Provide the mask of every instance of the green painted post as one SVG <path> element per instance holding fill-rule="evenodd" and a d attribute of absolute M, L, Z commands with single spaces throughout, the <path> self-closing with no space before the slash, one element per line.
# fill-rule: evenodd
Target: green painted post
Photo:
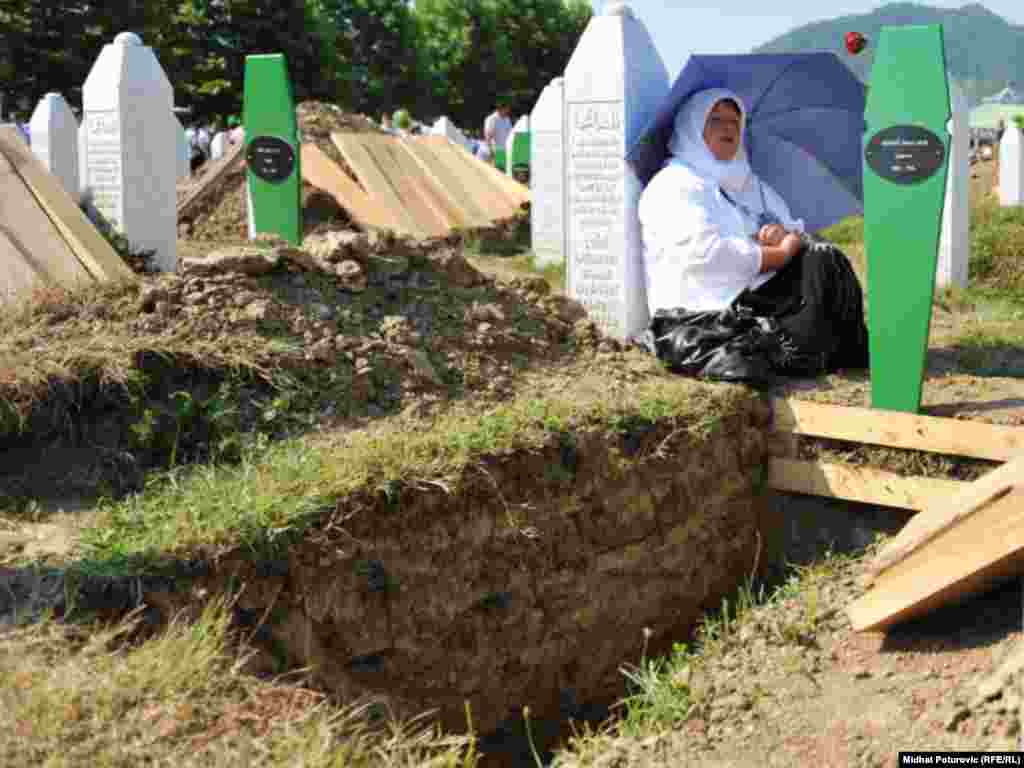
<path fill-rule="evenodd" d="M 506 148 L 496 148 L 494 154 L 494 165 L 500 170 L 504 172 L 506 171 L 506 159 L 507 152 Z"/>
<path fill-rule="evenodd" d="M 520 171 L 523 172 L 528 172 L 530 163 L 530 131 L 521 131 L 513 135 L 512 154 L 510 160 L 512 172 Z"/>
<path fill-rule="evenodd" d="M 875 408 L 913 413 L 919 411 L 932 309 L 950 143 L 947 124 L 951 117 L 941 25 L 882 27 L 871 73 L 865 115 L 867 125 L 864 142 L 865 239 L 867 260 L 872 404 Z"/>
<path fill-rule="evenodd" d="M 243 122 L 245 130 L 249 210 L 249 238 L 262 233 L 275 234 L 296 247 L 302 243 L 300 149 L 298 126 L 286 61 L 283 54 L 247 55 L 245 69 Z"/>

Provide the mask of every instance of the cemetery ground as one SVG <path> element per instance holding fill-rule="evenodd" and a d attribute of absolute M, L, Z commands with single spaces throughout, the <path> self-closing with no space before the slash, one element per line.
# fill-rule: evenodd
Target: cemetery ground
<path fill-rule="evenodd" d="M 558 296 L 564 275 L 532 271 L 522 222 L 459 246 L 458 238 L 429 245 L 335 232 L 341 213 L 312 233 L 319 248 L 300 252 L 275 243 L 244 246 L 234 217 L 206 241 L 182 240 L 183 275 L 144 278 L 141 286 L 100 287 L 78 295 L 54 292 L 0 318 L 0 415 L 6 445 L 33 453 L 5 465 L 0 510 L 0 675 L 0 760 L 4 765 L 285 764 L 321 765 L 341 764 L 364 765 L 472 765 L 478 755 L 464 738 L 427 731 L 423 723 L 381 732 L 379 708 L 339 703 L 266 649 L 260 630 L 269 617 L 241 610 L 238 595 L 218 597 L 160 627 L 152 606 L 123 616 L 139 583 L 117 579 L 156 553 L 196 550 L 213 559 L 227 549 L 288 547 L 322 503 L 372 481 L 388 491 L 410 482 L 450 482 L 483 455 L 542 444 L 576 418 L 604 421 L 627 414 L 632 396 L 662 391 L 682 422 L 713 423 L 746 391 L 740 387 L 695 383 L 668 375 L 653 361 L 599 336 L 573 303 Z M 856 577 L 868 550 L 823 554 L 767 583 L 753 581 L 707 618 L 691 641 L 665 655 L 636 638 L 640 654 L 623 659 L 622 706 L 606 727 L 590 725 L 555 756 L 558 765 L 892 765 L 898 748 L 1013 748 L 1019 735 L 1019 679 L 995 675 L 1003 658 L 1020 651 L 1021 593 L 1014 585 L 883 636 L 853 634 L 842 610 L 859 591 Z M 991 163 L 974 170 L 972 288 L 937 295 L 924 401 L 926 412 L 1024 425 L 1024 216 L 987 198 Z M 936 476 L 976 477 L 985 463 L 932 458 L 915 453 L 806 441 L 801 451 Z M 867 404 L 867 377 L 831 376 L 782 388 L 791 395 L 838 403 Z M 851 220 L 829 232 L 864 273 L 860 223 Z M 326 269 L 340 250 L 360 268 L 342 278 Z M 223 269 L 211 270 L 205 255 L 219 248 Z M 87 604 L 70 611 L 64 596 L 76 595 Z M 820 514 L 847 514 L 823 502 Z"/>

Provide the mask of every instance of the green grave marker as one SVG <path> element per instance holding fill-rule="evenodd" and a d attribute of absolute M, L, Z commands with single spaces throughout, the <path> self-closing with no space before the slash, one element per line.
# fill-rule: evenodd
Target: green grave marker
<path fill-rule="evenodd" d="M 512 173 L 528 173 L 530 168 L 530 131 L 522 131 L 513 134 L 512 149 L 510 160 Z"/>
<path fill-rule="evenodd" d="M 283 54 L 247 55 L 245 70 L 243 123 L 245 128 L 250 237 L 263 233 L 276 234 L 294 246 L 302 245 L 300 146 L 292 90 L 285 59 Z"/>
<path fill-rule="evenodd" d="M 919 411 L 931 316 L 950 144 L 947 124 L 951 117 L 942 29 L 941 25 L 882 27 L 874 60 L 865 109 L 864 169 L 865 237 L 867 257 L 872 406 L 880 409 L 909 412 Z"/>

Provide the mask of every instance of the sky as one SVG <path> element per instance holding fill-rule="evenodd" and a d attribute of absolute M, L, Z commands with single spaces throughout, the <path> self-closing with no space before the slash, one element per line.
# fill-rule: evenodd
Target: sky
<path fill-rule="evenodd" d="M 802 25 L 847 15 L 868 13 L 887 3 L 874 0 L 727 0 L 720 2 L 673 0 L 627 0 L 636 15 L 646 26 L 668 70 L 670 79 L 674 79 L 691 53 L 743 53 L 782 34 Z M 982 0 L 981 5 L 1013 24 L 1024 24 L 1024 4 L 1019 0 Z M 921 4 L 935 7 L 956 8 L 969 4 L 969 0 L 916 0 Z M 607 0 L 591 0 L 596 14 L 602 12 Z"/>

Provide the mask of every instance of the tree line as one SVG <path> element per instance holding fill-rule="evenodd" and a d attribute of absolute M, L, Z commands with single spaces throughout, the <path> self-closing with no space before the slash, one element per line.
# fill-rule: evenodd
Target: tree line
<path fill-rule="evenodd" d="M 245 56 L 270 52 L 285 54 L 297 101 L 313 99 L 336 103 L 345 110 L 378 116 L 404 106 L 416 117 L 429 118 L 445 115 L 467 128 L 477 128 L 500 96 L 509 100 L 514 114 L 528 113 L 545 84 L 562 73 L 592 11 L 588 0 L 182 0 L 163 3 L 150 0 L 0 0 L 0 88 L 5 94 L 5 112 L 15 109 L 31 112 L 40 97 L 52 91 L 61 93 L 72 106 L 81 107 L 81 88 L 101 48 L 123 30 L 137 33 L 154 51 L 174 88 L 176 106 L 190 107 L 196 116 L 241 114 Z"/>

